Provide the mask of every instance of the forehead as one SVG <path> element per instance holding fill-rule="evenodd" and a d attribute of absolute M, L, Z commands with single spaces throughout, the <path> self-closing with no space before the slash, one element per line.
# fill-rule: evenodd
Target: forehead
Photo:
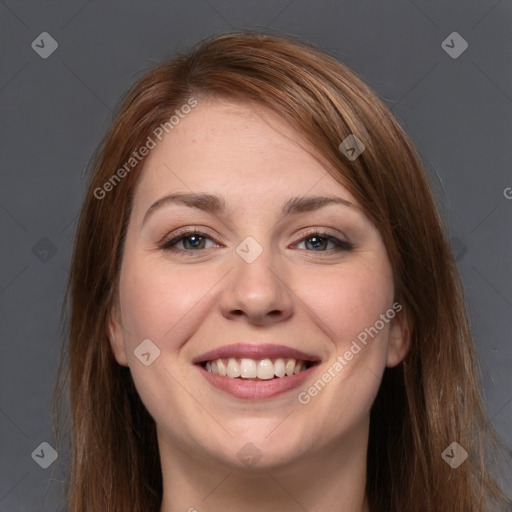
<path fill-rule="evenodd" d="M 188 114 L 152 149 L 145 162 L 135 196 L 135 204 L 140 200 L 153 201 L 164 194 L 176 191 L 187 192 L 205 192 L 225 196 L 238 207 L 269 203 L 291 196 L 314 194 L 336 193 L 355 204 L 356 202 L 347 189 L 331 176 L 333 172 L 314 155 L 307 142 L 296 130 L 267 108 L 256 104 L 212 100 L 200 104 Z"/>

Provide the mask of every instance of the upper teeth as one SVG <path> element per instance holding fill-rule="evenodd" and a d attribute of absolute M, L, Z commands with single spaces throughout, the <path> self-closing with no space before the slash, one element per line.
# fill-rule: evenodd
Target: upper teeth
<path fill-rule="evenodd" d="M 306 362 L 300 360 L 279 358 L 274 360 L 268 358 L 260 360 L 255 360 L 247 358 L 235 359 L 237 358 L 231 358 L 227 359 L 218 359 L 206 362 L 205 366 L 206 370 L 212 373 L 233 378 L 242 378 L 249 379 L 256 378 L 264 380 L 268 380 L 274 378 L 274 376 L 279 377 L 289 376 L 300 373 L 306 369 Z"/>

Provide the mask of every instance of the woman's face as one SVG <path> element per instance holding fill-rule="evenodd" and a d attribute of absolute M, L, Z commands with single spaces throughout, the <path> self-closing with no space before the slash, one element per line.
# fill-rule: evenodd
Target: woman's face
<path fill-rule="evenodd" d="M 405 328 L 401 327 L 394 296 L 392 270 L 382 238 L 345 187 L 339 184 L 302 146 L 296 132 L 264 107 L 216 101 L 197 105 L 149 154 L 136 189 L 125 242 L 120 279 L 119 308 L 114 309 L 110 323 L 112 347 L 118 363 L 129 367 L 141 399 L 156 422 L 160 446 L 181 450 L 195 457 L 205 457 L 232 467 L 246 467 L 256 462 L 260 467 L 275 467 L 343 446 L 367 442 L 369 410 L 376 395 L 385 367 L 399 364 L 409 347 Z"/>

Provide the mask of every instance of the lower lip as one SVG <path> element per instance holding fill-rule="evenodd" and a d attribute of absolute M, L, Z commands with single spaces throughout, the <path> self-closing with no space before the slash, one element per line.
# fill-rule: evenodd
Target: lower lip
<path fill-rule="evenodd" d="M 284 377 L 258 381 L 227 377 L 209 372 L 200 365 L 197 365 L 201 373 L 206 380 L 215 387 L 238 398 L 253 400 L 259 400 L 273 398 L 300 386 L 312 373 L 317 365 L 315 365 L 297 374 Z"/>

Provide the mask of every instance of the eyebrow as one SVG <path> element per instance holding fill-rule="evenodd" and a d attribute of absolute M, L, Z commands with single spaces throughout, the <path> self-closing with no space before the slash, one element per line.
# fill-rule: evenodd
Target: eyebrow
<path fill-rule="evenodd" d="M 210 213 L 219 215 L 225 212 L 226 208 L 225 200 L 220 196 L 203 193 L 175 193 L 165 196 L 154 202 L 145 213 L 142 225 L 146 223 L 150 216 L 154 214 L 157 210 L 163 207 L 176 204 L 198 209 Z M 343 205 L 352 208 L 357 208 L 354 204 L 346 200 L 336 196 L 298 196 L 289 199 L 282 207 L 281 212 L 284 216 L 310 212 L 332 204 Z"/>

